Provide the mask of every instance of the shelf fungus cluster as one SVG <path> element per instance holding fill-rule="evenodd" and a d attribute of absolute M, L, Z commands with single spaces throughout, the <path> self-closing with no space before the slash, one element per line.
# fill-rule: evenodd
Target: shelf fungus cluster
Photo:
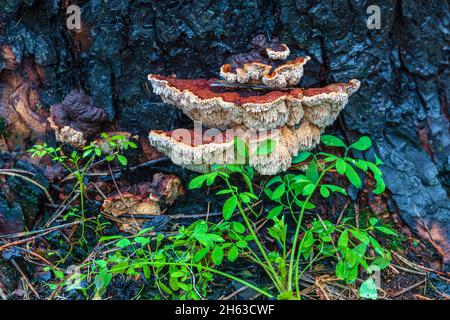
<path fill-rule="evenodd" d="M 304 89 L 297 86 L 303 73 L 303 67 L 310 57 L 301 57 L 288 61 L 289 49 L 286 45 L 276 42 L 272 43 L 256 38 L 252 43 L 254 48 L 251 52 L 232 56 L 227 63 L 221 67 L 220 74 L 224 80 L 210 79 L 182 79 L 151 74 L 147 77 L 152 85 L 154 93 L 160 95 L 164 102 L 174 105 L 181 110 L 194 121 L 194 129 L 179 129 L 171 131 L 152 130 L 149 135 L 150 144 L 171 158 L 173 162 L 195 171 L 205 172 L 210 170 L 211 165 L 248 162 L 262 175 L 271 175 L 290 168 L 291 158 L 301 151 L 311 149 L 317 144 L 324 129 L 335 121 L 339 113 L 346 105 L 350 96 L 359 89 L 360 82 L 354 79 L 346 83 L 338 83 L 319 88 Z M 246 157 L 241 157 L 236 150 L 236 137 L 247 143 L 249 152 Z M 267 146 L 269 141 L 272 146 L 270 152 L 265 154 L 258 151 L 261 145 Z"/>

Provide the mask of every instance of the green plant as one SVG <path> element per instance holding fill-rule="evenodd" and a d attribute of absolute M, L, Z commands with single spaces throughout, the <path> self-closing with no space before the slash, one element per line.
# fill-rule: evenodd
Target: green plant
<path fill-rule="evenodd" d="M 264 191 L 267 196 L 277 204 L 268 214 L 267 218 L 273 220 L 274 224 L 269 230 L 269 234 L 283 247 L 282 252 L 266 250 L 248 213 L 258 217 L 252 206 L 260 199 L 254 192 L 251 180 L 254 172 L 250 167 L 236 165 L 216 166 L 213 172 L 199 176 L 192 180 L 189 186 L 191 189 L 199 188 L 204 184 L 211 186 L 218 177 L 225 183 L 225 188 L 217 192 L 218 195 L 227 195 L 223 208 L 223 218 L 228 221 L 236 211 L 239 213 L 256 248 L 249 247 L 250 258 L 263 268 L 277 290 L 279 298 L 300 298 L 299 278 L 300 272 L 300 259 L 308 245 L 310 251 L 315 241 L 314 236 L 318 229 L 306 230 L 303 225 L 303 218 L 306 211 L 316 208 L 312 201 L 313 195 L 317 194 L 324 198 L 328 198 L 334 192 L 346 195 L 346 190 L 339 186 L 324 182 L 324 178 L 331 173 L 346 176 L 350 183 L 357 188 L 361 187 L 362 183 L 359 175 L 356 170 L 372 175 L 377 184 L 374 193 L 380 193 L 384 191 L 385 187 L 381 172 L 378 167 L 382 162 L 376 157 L 374 162 L 362 159 L 352 158 L 349 153 L 352 149 L 364 151 L 370 148 L 371 140 L 367 137 L 362 137 L 349 147 L 340 139 L 334 136 L 324 135 L 321 139 L 322 143 L 331 147 L 339 147 L 345 149 L 342 157 L 330 153 L 322 152 L 315 153 L 307 152 L 300 153 L 293 159 L 293 163 L 309 161 L 305 174 L 287 174 L 283 176 L 275 176 L 266 184 Z M 359 264 L 368 268 L 364 254 L 370 245 L 386 260 L 390 259 L 386 251 L 379 248 L 373 237 L 370 237 L 361 230 L 345 225 L 331 228 L 330 223 L 321 221 L 325 225 L 329 225 L 329 232 L 340 232 L 346 235 L 350 234 L 358 240 L 357 235 L 364 239 L 361 246 L 353 248 L 336 247 L 335 252 L 339 261 L 337 271 L 338 277 L 352 282 L 358 273 Z M 285 223 L 283 218 L 277 218 L 283 211 L 289 212 L 296 223 L 295 233 L 288 248 L 286 236 L 288 227 Z M 242 177 L 248 189 L 244 190 L 232 182 L 231 174 L 236 174 Z M 332 235 L 328 234 L 325 239 L 333 239 Z M 353 239 L 346 244 L 357 241 Z M 341 267 L 345 262 L 346 268 Z M 342 256 L 346 259 L 342 263 Z M 318 252 L 323 253 L 323 248 Z"/>
<path fill-rule="evenodd" d="M 122 165 L 127 165 L 127 159 L 121 152 L 130 148 L 138 148 L 134 142 L 128 140 L 125 136 L 121 135 L 108 136 L 106 133 L 101 133 L 102 140 L 98 143 L 92 142 L 87 146 L 83 148 L 82 152 L 75 150 L 71 151 L 68 156 L 61 146 L 55 147 L 48 146 L 47 143 L 34 145 L 28 152 L 32 153 L 32 157 L 43 157 L 48 156 L 54 162 L 60 163 L 76 180 L 75 188 L 80 196 L 80 214 L 83 221 L 85 220 L 85 198 L 86 186 L 85 179 L 87 172 L 92 168 L 95 159 L 104 156 L 107 162 L 113 161 L 117 158 L 118 162 Z M 82 239 L 84 239 L 85 227 L 83 222 L 82 227 Z"/>
<path fill-rule="evenodd" d="M 307 267 L 311 265 L 322 256 L 327 257 L 336 257 L 338 261 L 335 268 L 335 273 L 338 279 L 343 280 L 349 284 L 355 283 L 358 276 L 358 272 L 361 267 L 368 273 L 386 268 L 390 264 L 391 256 L 389 250 L 383 248 L 372 234 L 375 231 L 390 235 L 397 235 L 394 231 L 380 224 L 376 218 L 370 218 L 370 227 L 364 228 L 357 228 L 347 222 L 353 218 L 345 218 L 342 224 L 336 225 L 327 220 L 323 221 L 319 217 L 304 234 L 300 246 L 299 252 L 305 259 L 310 261 Z M 374 281 L 370 277 L 361 286 L 360 291 L 364 293 L 368 292 L 368 282 Z M 377 291 L 370 292 L 370 297 L 376 297 Z M 373 256 L 369 252 L 369 248 L 373 249 Z M 296 280 L 301 277 L 304 271 L 302 271 Z M 338 239 L 336 243 L 333 239 Z"/>
<path fill-rule="evenodd" d="M 194 178 L 189 185 L 190 190 L 205 186 L 212 186 L 220 180 L 224 183 L 216 195 L 225 197 L 222 210 L 223 220 L 218 223 L 199 221 L 187 226 L 180 226 L 174 234 L 155 233 L 150 229 L 144 229 L 132 237 L 119 236 L 102 237 L 105 246 L 112 247 L 106 256 L 82 266 L 86 271 L 83 275 L 83 279 L 94 277 L 95 281 L 90 283 L 88 287 L 80 288 L 86 295 L 89 290 L 94 290 L 94 297 L 100 298 L 113 277 L 119 274 L 135 277 L 143 277 L 154 287 L 158 289 L 162 298 L 199 299 L 207 295 L 215 275 L 239 282 L 267 297 L 275 296 L 281 299 L 301 299 L 299 279 L 316 262 L 322 259 L 335 259 L 335 276 L 349 284 L 355 283 L 362 270 L 370 275 L 374 271 L 384 268 L 389 264 L 391 257 L 388 250 L 382 247 L 374 237 L 375 232 L 391 235 L 396 233 L 373 217 L 369 221 L 369 225 L 359 228 L 351 223 L 352 217 L 344 218 L 342 223 L 335 224 L 320 217 L 308 223 L 303 219 L 306 212 L 314 209 L 313 197 L 329 198 L 334 192 L 346 196 L 346 189 L 330 182 L 332 176 L 345 176 L 353 186 L 360 188 L 362 182 L 357 170 L 373 177 L 377 184 L 373 192 L 380 193 L 385 189 L 381 172 L 378 167 L 382 162 L 376 157 L 374 162 L 351 157 L 351 149 L 366 151 L 371 145 L 370 139 L 363 137 L 348 147 L 338 137 L 322 136 L 322 142 L 327 146 L 343 148 L 342 156 L 324 152 L 302 152 L 294 160 L 295 164 L 308 162 L 305 173 L 296 174 L 290 173 L 274 177 L 267 182 L 263 189 L 269 201 L 261 194 L 255 192 L 253 185 L 254 172 L 251 167 L 243 165 L 214 166 L 214 171 Z M 272 288 L 267 285 L 259 286 L 220 269 L 238 259 L 245 259 L 260 266 L 272 283 Z M 269 237 L 277 244 L 269 249 L 261 236 L 261 231 L 254 223 L 254 218 L 261 218 L 261 213 L 256 209 L 262 202 L 271 208 L 265 217 L 272 222 L 266 230 Z M 360 286 L 360 297 L 375 298 L 377 291 L 373 280 L 371 276 Z M 290 214 L 296 228 L 289 228 L 285 214 Z"/>
<path fill-rule="evenodd" d="M 182 226 L 172 235 L 156 234 L 150 229 L 143 229 L 133 237 L 128 237 L 119 235 L 103 237 L 99 240 L 112 248 L 106 256 L 81 266 L 86 272 L 78 274 L 79 280 L 95 279 L 86 287 L 72 287 L 73 277 L 66 278 L 58 277 L 67 290 L 76 289 L 81 290 L 86 296 L 92 289 L 94 299 L 100 299 L 105 292 L 112 278 L 120 274 L 133 278 L 138 278 L 142 277 L 154 287 L 158 289 L 162 298 L 191 299 L 202 299 L 207 296 L 214 274 L 218 275 L 237 281 L 254 289 L 270 298 L 271 294 L 244 280 L 215 269 L 226 260 L 233 262 L 241 254 L 245 255 L 246 238 L 243 234 L 245 227 L 238 222 L 210 223 L 203 221 L 198 221 L 186 227 Z"/>
<path fill-rule="evenodd" d="M 91 228 L 96 234 L 98 239 L 102 236 L 104 229 L 106 229 L 111 223 L 107 221 L 103 221 L 103 218 L 102 214 L 98 214 L 95 220 L 86 220 L 85 222 L 87 227 Z M 68 212 L 64 215 L 63 216 L 63 221 L 67 221 L 70 218 L 74 218 L 75 220 L 79 220 L 77 219 L 83 220 L 83 216 L 79 214 L 79 209 L 75 207 L 71 207 Z"/>

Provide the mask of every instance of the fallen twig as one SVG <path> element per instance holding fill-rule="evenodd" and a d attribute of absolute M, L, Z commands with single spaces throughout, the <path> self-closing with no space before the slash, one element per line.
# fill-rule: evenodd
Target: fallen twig
<path fill-rule="evenodd" d="M 416 208 L 416 214 L 418 217 L 427 234 L 429 238 L 430 239 L 427 239 L 439 253 L 441 256 L 445 257 L 445 253 L 444 252 L 436 242 L 435 242 L 433 237 L 427 225 L 420 215 Z"/>
<path fill-rule="evenodd" d="M 247 286 L 244 286 L 240 288 L 229 295 L 227 296 L 223 296 L 218 299 L 219 300 L 229 300 L 235 296 L 242 292 L 248 288 Z"/>
<path fill-rule="evenodd" d="M 407 259 L 403 257 L 399 254 L 394 251 L 391 251 L 394 255 L 396 257 L 404 263 L 416 270 L 435 273 L 439 275 L 444 275 L 448 276 L 448 274 L 444 272 L 439 271 L 429 268 L 413 263 L 407 260 Z"/>
<path fill-rule="evenodd" d="M 34 288 L 29 281 L 27 277 L 21 269 L 13 258 L 10 261 L 21 275 L 24 280 L 26 284 L 31 290 L 35 296 L 39 299 L 40 299 L 40 297 L 36 290 Z"/>
<path fill-rule="evenodd" d="M 408 287 L 403 289 L 396 293 L 391 295 L 388 296 L 390 297 L 396 297 L 409 291 L 424 283 L 427 279 L 426 277 L 425 279 Z"/>
<path fill-rule="evenodd" d="M 80 194 L 78 192 L 67 202 L 69 203 L 65 203 L 69 197 L 64 200 L 63 202 L 48 221 L 44 224 L 44 227 L 49 227 L 65 210 L 78 198 Z M 74 192 L 75 191 L 72 191 L 69 196 Z"/>
<path fill-rule="evenodd" d="M 44 231 L 42 230 L 34 232 L 34 233 L 39 232 L 43 232 L 41 233 L 31 237 L 4 244 L 4 245 L 0 246 L 0 252 L 7 248 L 21 244 L 31 241 L 35 239 L 46 235 L 57 230 L 63 229 L 70 226 L 76 225 L 83 222 L 84 221 L 80 220 L 77 221 L 49 228 Z M 30 233 L 18 233 L 10 236 L 16 237 L 20 237 Z M 89 219 L 85 219 L 88 220 L 93 219 L 91 218 Z M 7 237 L 3 237 L 1 238 L 5 238 Z"/>

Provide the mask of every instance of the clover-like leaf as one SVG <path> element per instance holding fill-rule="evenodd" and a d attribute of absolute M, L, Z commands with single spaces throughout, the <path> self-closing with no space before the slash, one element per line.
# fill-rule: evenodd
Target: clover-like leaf
<path fill-rule="evenodd" d="M 370 138 L 366 136 L 362 136 L 355 142 L 351 145 L 349 147 L 357 150 L 364 151 L 368 149 L 372 146 L 372 142 Z"/>
<path fill-rule="evenodd" d="M 321 142 L 328 146 L 339 147 L 346 147 L 346 145 L 344 142 L 344 141 L 337 137 L 330 135 L 322 135 L 320 141 L 321 139 Z"/>
<path fill-rule="evenodd" d="M 229 220 L 231 217 L 236 208 L 238 201 L 238 199 L 236 195 L 233 195 L 224 202 L 223 209 L 223 217 L 225 220 Z"/>

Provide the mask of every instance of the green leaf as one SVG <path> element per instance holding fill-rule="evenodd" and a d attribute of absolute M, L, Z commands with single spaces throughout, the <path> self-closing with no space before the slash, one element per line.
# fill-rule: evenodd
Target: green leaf
<path fill-rule="evenodd" d="M 178 279 L 174 277 L 170 277 L 169 282 L 170 288 L 175 291 L 179 290 L 179 288 Z"/>
<path fill-rule="evenodd" d="M 367 246 L 370 242 L 369 236 L 365 233 L 361 231 L 353 229 L 350 230 L 350 231 L 353 236 Z"/>
<path fill-rule="evenodd" d="M 127 139 L 124 135 L 115 135 L 113 136 L 108 139 L 110 143 L 114 141 L 117 142 L 122 143 L 124 145 L 128 145 L 129 141 Z"/>
<path fill-rule="evenodd" d="M 137 148 L 137 144 L 132 141 L 128 141 L 128 144 L 131 148 L 136 149 Z"/>
<path fill-rule="evenodd" d="M 222 167 L 224 168 L 228 171 L 233 172 L 231 173 L 237 172 L 241 172 L 242 170 L 241 166 L 236 164 L 227 164 Z"/>
<path fill-rule="evenodd" d="M 322 143 L 328 146 L 341 147 L 346 147 L 346 144 L 340 138 L 330 135 L 322 135 L 320 140 L 321 140 Z"/>
<path fill-rule="evenodd" d="M 324 161 L 326 162 L 330 162 L 336 160 L 337 158 L 337 156 L 336 155 L 324 152 L 321 152 L 317 153 L 318 157 L 319 155 L 324 157 Z"/>
<path fill-rule="evenodd" d="M 253 167 L 247 165 L 246 167 L 245 167 L 247 171 L 247 175 L 249 179 L 253 179 L 254 177 L 254 171 Z"/>
<path fill-rule="evenodd" d="M 364 160 L 360 159 L 358 159 L 355 164 L 357 167 L 366 172 L 368 168 L 368 162 Z"/>
<path fill-rule="evenodd" d="M 189 189 L 193 189 L 200 188 L 203 184 L 207 178 L 208 175 L 201 175 L 191 180 L 189 184 Z"/>
<path fill-rule="evenodd" d="M 85 158 L 90 155 L 93 151 L 91 148 L 90 150 L 88 150 L 84 151 L 82 157 Z"/>
<path fill-rule="evenodd" d="M 241 193 L 244 194 L 251 198 L 251 199 L 255 200 L 259 200 L 258 196 L 250 192 L 245 192 Z"/>
<path fill-rule="evenodd" d="M 114 236 L 105 236 L 101 237 L 99 241 L 102 242 L 111 241 L 109 240 L 114 240 L 119 239 L 124 237 L 120 235 L 116 235 Z"/>
<path fill-rule="evenodd" d="M 248 245 L 247 241 L 243 240 L 240 240 L 236 242 L 236 246 L 239 248 L 246 248 Z"/>
<path fill-rule="evenodd" d="M 311 156 L 311 152 L 302 152 L 300 153 L 292 159 L 292 163 L 295 164 L 302 162 L 309 158 Z"/>
<path fill-rule="evenodd" d="M 53 271 L 56 277 L 60 280 L 62 280 L 64 278 L 64 274 L 61 270 L 53 269 Z"/>
<path fill-rule="evenodd" d="M 362 298 L 370 299 L 374 300 L 378 298 L 377 289 L 377 287 L 375 281 L 371 278 L 369 278 L 362 283 L 360 288 L 359 291 L 359 296 Z"/>
<path fill-rule="evenodd" d="M 239 255 L 239 251 L 237 247 L 236 246 L 232 246 L 228 252 L 227 255 L 227 257 L 230 262 L 234 262 L 238 257 Z"/>
<path fill-rule="evenodd" d="M 244 193 L 239 193 L 238 195 L 239 197 L 242 201 L 243 202 L 246 204 L 248 204 L 251 200 L 249 196 Z"/>
<path fill-rule="evenodd" d="M 170 277 L 179 278 L 185 276 L 185 273 L 182 271 L 176 271 L 172 273 L 171 272 Z"/>
<path fill-rule="evenodd" d="M 148 245 L 146 244 L 150 243 L 150 239 L 149 238 L 141 237 L 136 237 L 134 240 L 135 242 L 140 244 L 143 245 Z"/>
<path fill-rule="evenodd" d="M 302 243 L 302 248 L 307 248 L 313 245 L 315 241 L 313 233 L 310 231 L 309 231 L 305 233 L 304 238 L 301 243 Z"/>
<path fill-rule="evenodd" d="M 306 174 L 306 177 L 310 179 L 310 181 L 314 183 L 318 181 L 319 175 L 317 167 L 314 161 L 311 161 L 309 164 L 305 174 Z"/>
<path fill-rule="evenodd" d="M 247 188 L 248 186 L 250 192 L 252 193 L 254 192 L 251 180 L 250 179 L 244 171 L 242 171 L 241 174 L 244 180 L 247 185 Z"/>
<path fill-rule="evenodd" d="M 311 184 L 309 184 L 304 187 L 303 192 L 302 194 L 306 196 L 311 194 L 315 189 L 315 184 L 309 183 Z"/>
<path fill-rule="evenodd" d="M 374 178 L 376 182 L 376 186 L 374 190 L 373 191 L 374 194 L 380 194 L 384 192 L 386 187 L 384 181 L 382 177 L 378 175 L 374 175 Z"/>
<path fill-rule="evenodd" d="M 122 249 L 126 247 L 131 245 L 131 241 L 130 240 L 126 238 L 122 238 L 122 239 L 118 241 L 115 245 L 118 247 Z"/>
<path fill-rule="evenodd" d="M 333 192 L 337 192 L 341 193 L 345 195 L 347 194 L 346 190 L 344 188 L 337 186 L 328 184 L 324 184 L 324 186 L 325 186 Z"/>
<path fill-rule="evenodd" d="M 236 208 L 238 201 L 238 199 L 236 195 L 231 196 L 233 197 L 228 198 L 225 202 L 223 206 L 223 218 L 226 220 L 230 219 L 232 215 Z"/>
<path fill-rule="evenodd" d="M 308 179 L 305 175 L 299 174 L 301 175 L 296 175 L 293 179 L 295 182 L 300 183 L 309 183 L 311 182 L 309 178 Z"/>
<path fill-rule="evenodd" d="M 372 269 L 378 270 L 383 269 L 389 266 L 390 262 L 390 259 L 387 258 L 383 256 L 384 257 L 379 257 L 373 261 L 370 267 Z"/>
<path fill-rule="evenodd" d="M 320 193 L 324 198 L 328 198 L 330 196 L 330 192 L 325 185 L 322 185 L 320 188 Z"/>
<path fill-rule="evenodd" d="M 100 157 L 102 153 L 101 149 L 97 148 L 95 148 L 94 151 L 96 155 L 96 156 Z"/>
<path fill-rule="evenodd" d="M 300 207 L 305 207 L 305 209 L 310 210 L 315 208 L 316 206 L 312 203 L 308 201 L 308 202 L 301 201 L 295 198 L 294 200 L 296 204 Z"/>
<path fill-rule="evenodd" d="M 377 166 L 378 165 L 376 165 L 371 162 L 367 161 L 367 165 L 370 170 L 372 171 L 374 175 L 377 175 L 381 177 L 382 176 L 382 172 L 381 171 Z"/>
<path fill-rule="evenodd" d="M 372 237 L 370 237 L 370 242 L 375 251 L 376 252 L 380 255 L 384 255 L 384 251 L 380 244 Z"/>
<path fill-rule="evenodd" d="M 293 296 L 293 292 L 291 291 L 286 291 L 282 293 L 277 296 L 277 300 L 292 300 Z"/>
<path fill-rule="evenodd" d="M 223 250 L 221 246 L 215 246 L 212 252 L 211 257 L 212 261 L 215 265 L 219 265 L 222 263 L 224 254 Z"/>
<path fill-rule="evenodd" d="M 118 153 L 117 158 L 119 162 L 122 166 L 126 166 L 128 163 L 128 161 L 126 157 L 120 154 L 119 155 Z"/>
<path fill-rule="evenodd" d="M 338 158 L 336 162 L 336 169 L 339 174 L 344 174 L 346 170 L 347 166 L 346 162 L 343 159 L 339 158 Z"/>
<path fill-rule="evenodd" d="M 371 226 L 374 226 L 378 223 L 378 219 L 374 217 L 371 217 L 369 220 L 369 222 Z"/>
<path fill-rule="evenodd" d="M 273 184 L 278 182 L 283 183 L 283 181 L 281 177 L 279 176 L 275 176 L 269 180 L 266 184 L 266 188 L 272 185 Z"/>
<path fill-rule="evenodd" d="M 383 163 L 383 162 L 376 154 L 374 155 L 375 159 L 375 165 L 382 165 Z"/>
<path fill-rule="evenodd" d="M 241 234 L 245 232 L 245 226 L 241 223 L 236 221 L 232 223 L 233 228 L 237 233 Z"/>
<path fill-rule="evenodd" d="M 209 174 L 207 174 L 206 180 L 207 186 L 211 186 L 214 182 L 217 176 L 218 176 L 218 172 L 213 172 Z"/>
<path fill-rule="evenodd" d="M 386 234 L 391 235 L 397 236 L 397 233 L 393 230 L 389 228 L 382 226 L 375 226 L 374 228 L 381 232 Z"/>
<path fill-rule="evenodd" d="M 346 270 L 346 280 L 345 278 L 346 283 L 351 284 L 349 283 L 354 283 L 357 278 L 358 274 L 358 265 L 357 263 L 354 267 Z"/>
<path fill-rule="evenodd" d="M 370 138 L 366 136 L 361 136 L 356 142 L 349 146 L 351 147 L 348 148 L 353 148 L 357 150 L 364 151 L 368 149 L 372 146 L 372 142 Z"/>
<path fill-rule="evenodd" d="M 349 269 L 353 268 L 356 264 L 358 259 L 358 256 L 351 250 L 346 250 L 345 257 L 345 261 L 347 265 L 348 269 Z"/>
<path fill-rule="evenodd" d="M 195 234 L 194 237 L 204 245 L 206 246 L 210 245 L 215 242 L 224 242 L 224 239 L 220 236 L 216 234 L 208 233 L 204 234 Z"/>
<path fill-rule="evenodd" d="M 230 189 L 224 189 L 219 191 L 215 194 L 218 195 L 222 195 L 232 193 L 232 190 Z"/>
<path fill-rule="evenodd" d="M 276 207 L 275 207 L 270 210 L 267 216 L 267 219 L 272 219 L 278 216 L 281 212 L 283 210 L 283 206 L 281 205 Z"/>
<path fill-rule="evenodd" d="M 350 164 L 346 163 L 346 169 L 345 174 L 352 185 L 353 185 L 357 188 L 360 188 L 361 186 L 361 180 L 358 174 L 357 173 Z"/>
<path fill-rule="evenodd" d="M 368 244 L 366 243 L 362 243 L 352 249 L 353 251 L 358 257 L 363 258 L 367 250 Z M 364 260 L 360 260 L 361 264 L 363 261 Z"/>
<path fill-rule="evenodd" d="M 208 230 L 208 226 L 206 222 L 202 220 L 198 222 L 195 225 L 194 231 L 194 235 L 201 234 L 205 234 Z"/>
<path fill-rule="evenodd" d="M 161 281 L 159 281 L 158 284 L 160 288 L 164 291 L 169 294 L 172 294 L 172 290 L 168 287 Z"/>
<path fill-rule="evenodd" d="M 343 260 L 340 260 L 337 264 L 335 270 L 336 275 L 338 279 L 344 280 L 346 277 L 346 275 L 347 271 L 346 266 Z"/>
<path fill-rule="evenodd" d="M 341 234 L 338 241 L 338 247 L 341 251 L 345 251 L 347 249 L 348 245 L 348 230 L 344 230 Z"/>
<path fill-rule="evenodd" d="M 274 190 L 274 191 L 271 196 L 272 201 L 273 200 L 280 199 L 283 195 L 285 192 L 285 187 L 284 183 L 280 185 Z"/>
<path fill-rule="evenodd" d="M 209 251 L 209 248 L 202 248 L 195 253 L 193 258 L 196 263 L 202 260 L 206 255 Z"/>
<path fill-rule="evenodd" d="M 112 278 L 112 275 L 105 269 L 104 268 L 95 278 L 95 282 L 96 290 L 103 293 L 103 290 L 101 289 L 105 289 L 109 284 Z"/>

